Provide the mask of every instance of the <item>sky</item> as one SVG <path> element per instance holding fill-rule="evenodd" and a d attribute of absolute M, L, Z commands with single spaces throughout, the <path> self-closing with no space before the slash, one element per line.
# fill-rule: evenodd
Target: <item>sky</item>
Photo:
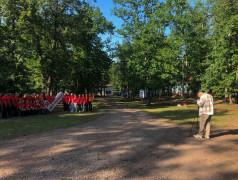
<path fill-rule="evenodd" d="M 112 1 L 113 0 L 97 0 L 96 4 L 93 0 L 92 0 L 89 2 L 93 5 L 98 6 L 105 17 L 108 21 L 112 21 L 117 30 L 118 29 L 119 29 L 123 23 L 123 21 L 119 18 L 113 15 L 112 14 L 112 10 L 115 6 Z M 121 36 L 115 33 L 115 35 L 111 36 L 113 44 L 117 42 L 122 43 L 123 38 L 120 38 Z M 110 35 L 102 35 L 102 40 L 106 40 L 109 36 Z"/>

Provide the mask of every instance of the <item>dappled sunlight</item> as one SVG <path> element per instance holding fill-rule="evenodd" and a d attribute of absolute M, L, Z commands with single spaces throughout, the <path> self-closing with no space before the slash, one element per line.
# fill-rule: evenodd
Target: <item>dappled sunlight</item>
<path fill-rule="evenodd" d="M 115 174 L 122 179 L 144 179 L 148 178 L 155 179 L 159 177 L 163 179 L 191 179 L 195 173 L 197 177 L 210 177 L 214 179 L 225 176 L 230 172 L 234 177 L 238 171 L 237 148 L 238 141 L 235 141 L 238 135 L 236 130 L 223 132 L 217 131 L 214 132 L 214 137 L 207 141 L 203 139 L 198 140 L 188 137 L 189 133 L 188 128 L 183 127 L 167 122 L 172 119 L 168 117 L 166 122 L 160 118 L 166 119 L 167 115 L 160 111 L 157 118 L 141 112 L 135 109 L 125 108 L 121 109 L 115 108 L 108 113 L 97 120 L 73 127 L 62 129 L 58 129 L 51 132 L 37 134 L 11 140 L 8 143 L 0 142 L 0 175 L 6 179 L 29 179 L 36 177 L 42 179 L 60 179 L 64 178 L 75 179 L 113 179 Z M 6 170 L 10 173 L 3 175 L 1 170 L 7 168 L 12 170 Z M 177 111 L 179 109 L 170 111 L 171 116 Z M 219 169 L 225 170 L 219 173 Z"/>
<path fill-rule="evenodd" d="M 5 161 L 1 162 L 0 163 L 0 179 L 4 179 L 7 178 L 16 173 L 19 172 L 20 168 L 15 167 L 15 166 L 13 163 L 10 167 L 9 164 L 9 162 Z"/>

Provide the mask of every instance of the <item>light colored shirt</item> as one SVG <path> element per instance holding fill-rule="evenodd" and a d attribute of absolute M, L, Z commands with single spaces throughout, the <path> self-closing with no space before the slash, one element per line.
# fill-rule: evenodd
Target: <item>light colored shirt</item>
<path fill-rule="evenodd" d="M 200 99 L 197 103 L 199 107 L 199 116 L 203 115 L 204 114 L 209 115 L 213 115 L 214 113 L 213 98 L 211 95 L 207 94 L 203 94 L 200 98 Z"/>

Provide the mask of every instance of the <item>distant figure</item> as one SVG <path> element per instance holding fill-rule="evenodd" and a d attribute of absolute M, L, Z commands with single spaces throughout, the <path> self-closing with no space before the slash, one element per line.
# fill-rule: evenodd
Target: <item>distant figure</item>
<path fill-rule="evenodd" d="M 85 105 L 86 97 L 85 99 L 84 94 L 82 94 L 82 97 L 81 100 L 82 98 L 81 102 L 82 112 L 86 111 L 85 110 Z"/>
<path fill-rule="evenodd" d="M 67 112 L 67 93 L 64 93 L 64 96 L 62 100 L 63 104 L 63 108 L 64 112 Z"/>
<path fill-rule="evenodd" d="M 89 107 L 89 111 L 92 112 L 92 103 L 94 98 L 94 94 L 93 97 L 90 93 L 89 95 L 88 100 Z"/>
<path fill-rule="evenodd" d="M 193 136 L 196 138 L 203 138 L 209 139 L 210 137 L 210 125 L 211 117 L 214 113 L 213 98 L 212 96 L 206 93 L 200 92 L 197 95 L 200 99 L 197 100 L 197 103 L 199 107 L 200 124 L 199 133 L 196 135 Z"/>
<path fill-rule="evenodd" d="M 78 112 L 81 112 L 82 110 L 81 103 L 82 105 L 82 98 L 80 94 L 78 96 L 77 106 L 78 104 Z"/>

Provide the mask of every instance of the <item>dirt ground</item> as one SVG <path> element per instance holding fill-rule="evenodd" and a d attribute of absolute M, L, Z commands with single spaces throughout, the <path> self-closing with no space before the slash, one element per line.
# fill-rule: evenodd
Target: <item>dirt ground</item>
<path fill-rule="evenodd" d="M 238 179 L 238 130 L 234 129 L 215 129 L 211 139 L 207 140 L 189 137 L 189 129 L 180 127 L 152 117 L 137 110 L 114 104 L 106 115 L 96 120 L 81 125 L 17 138 L 9 140 L 0 140 L 0 180 L 39 179 L 98 179 L 198 179 Z"/>

